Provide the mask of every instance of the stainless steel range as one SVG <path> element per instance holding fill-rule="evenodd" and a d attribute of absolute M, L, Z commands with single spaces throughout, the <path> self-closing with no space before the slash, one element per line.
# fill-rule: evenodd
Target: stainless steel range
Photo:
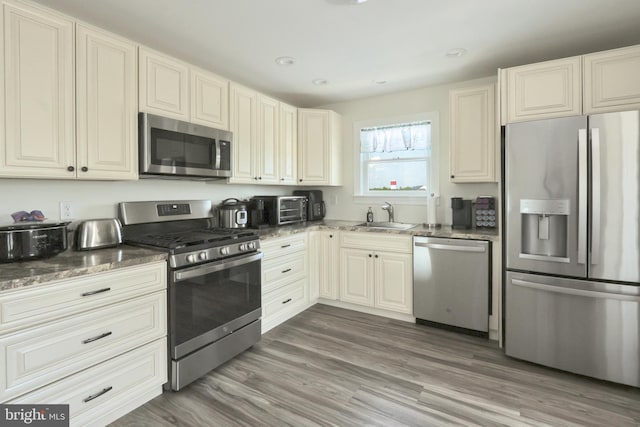
<path fill-rule="evenodd" d="M 261 335 L 261 254 L 258 237 L 253 231 L 212 228 L 211 201 L 186 201 L 129 202 L 119 203 L 119 216 L 122 223 L 125 243 L 167 251 L 169 258 L 168 266 L 169 372 L 170 383 L 166 387 L 176 391 L 258 342 Z"/>

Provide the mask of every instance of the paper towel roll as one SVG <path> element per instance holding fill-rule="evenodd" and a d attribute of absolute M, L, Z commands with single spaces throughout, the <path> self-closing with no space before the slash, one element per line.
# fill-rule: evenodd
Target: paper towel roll
<path fill-rule="evenodd" d="M 427 201 L 427 222 L 426 220 L 427 225 L 433 225 L 437 224 L 436 203 L 436 199 L 435 194 L 432 193 L 428 196 Z"/>

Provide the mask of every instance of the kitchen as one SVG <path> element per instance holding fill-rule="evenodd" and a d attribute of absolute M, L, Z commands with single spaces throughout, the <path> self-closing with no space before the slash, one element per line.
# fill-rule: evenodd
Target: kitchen
<path fill-rule="evenodd" d="M 195 199 L 212 200 L 215 205 L 228 197 L 246 198 L 262 194 L 287 195 L 297 188 L 293 186 L 227 184 L 223 181 L 204 182 L 163 180 L 111 181 L 16 179 L 2 179 L 3 209 L 0 215 L 6 217 L 15 211 L 40 209 L 54 219 L 58 217 L 60 201 L 71 201 L 71 218 L 77 221 L 86 219 L 116 217 L 118 203 L 122 201 L 151 200 L 174 200 Z M 375 87 L 360 99 L 332 103 L 321 100 L 306 105 L 336 111 L 342 116 L 342 141 L 353 141 L 353 124 L 375 117 L 398 117 L 425 111 L 437 111 L 439 115 L 439 139 L 438 172 L 440 203 L 437 207 L 437 218 L 444 224 L 451 224 L 450 197 L 457 196 L 472 199 L 480 195 L 499 197 L 498 183 L 456 184 L 449 180 L 450 127 L 449 94 L 451 90 L 496 83 L 495 68 L 471 77 L 454 79 L 459 83 L 426 84 L 420 89 L 397 90 L 378 94 Z M 373 206 L 375 221 L 383 221 L 387 214 L 379 208 L 385 200 L 373 201 L 354 196 L 355 190 L 353 166 L 356 161 L 353 144 L 342 144 L 342 186 L 322 188 L 327 205 L 327 219 L 364 222 L 368 206 Z M 420 224 L 426 222 L 426 201 L 414 201 L 397 198 L 388 201 L 395 206 L 395 221 Z M 514 60 L 510 63 L 500 63 L 500 67 L 532 63 L 538 60 L 559 58 L 634 44 L 639 40 L 633 38 L 633 27 L 627 32 L 631 38 L 625 43 L 620 44 L 610 41 L 598 47 L 596 43 L 567 52 L 550 52 L 534 60 Z M 337 6 L 346 14 L 357 14 L 356 7 L 369 7 L 373 1 L 362 5 Z M 148 35 L 141 38 L 130 36 L 159 50 L 162 46 L 152 44 L 153 38 Z M 499 324 L 497 317 L 491 320 L 493 330 L 498 333 Z M 179 58 L 180 49 L 174 48 L 173 54 Z M 224 75 L 239 81 L 241 76 Z M 499 292 L 493 292 L 497 302 Z M 448 60 L 466 60 L 462 57 Z M 283 71 L 289 74 L 293 68 Z M 499 157 L 499 149 L 494 154 Z"/>

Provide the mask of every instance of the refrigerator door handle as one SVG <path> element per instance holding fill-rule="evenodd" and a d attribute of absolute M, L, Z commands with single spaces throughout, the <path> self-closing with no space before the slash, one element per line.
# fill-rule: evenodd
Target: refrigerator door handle
<path fill-rule="evenodd" d="M 591 264 L 597 264 L 599 258 L 601 223 L 601 164 L 600 141 L 600 135 L 599 128 L 591 128 L 592 154 L 592 180 L 591 184 L 592 194 L 592 202 L 591 213 L 592 217 L 591 236 L 591 243 L 590 247 L 591 255 L 590 260 Z"/>
<path fill-rule="evenodd" d="M 577 264 L 586 264 L 587 234 L 587 182 L 588 178 L 587 149 L 587 129 L 579 129 L 578 132 L 578 216 L 578 245 Z"/>

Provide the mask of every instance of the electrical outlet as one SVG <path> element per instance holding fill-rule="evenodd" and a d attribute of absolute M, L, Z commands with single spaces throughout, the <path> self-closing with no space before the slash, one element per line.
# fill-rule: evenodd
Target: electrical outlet
<path fill-rule="evenodd" d="M 61 201 L 59 207 L 60 205 L 60 219 L 63 220 L 68 220 L 73 219 L 73 215 L 71 202 L 67 201 Z"/>

